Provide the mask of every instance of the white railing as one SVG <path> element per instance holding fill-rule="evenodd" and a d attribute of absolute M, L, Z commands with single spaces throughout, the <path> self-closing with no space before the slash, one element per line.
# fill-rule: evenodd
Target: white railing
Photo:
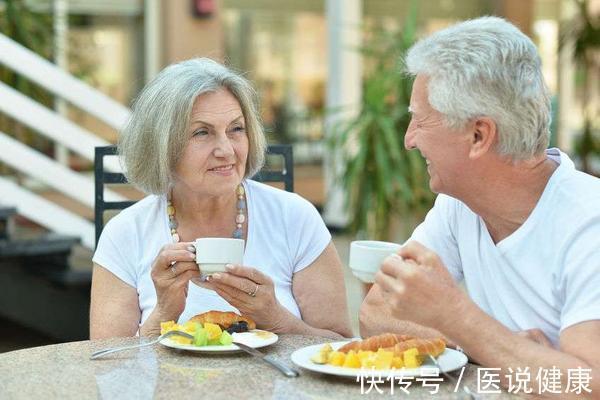
<path fill-rule="evenodd" d="M 0 33 L 0 63 L 50 91 L 50 92 L 92 115 L 118 131 L 122 128 L 131 114 L 129 109 L 60 69 L 53 64 Z M 25 125 L 88 160 L 94 160 L 94 147 L 108 145 L 108 142 L 10 87 L 0 82 L 0 112 Z M 28 147 L 5 133 L 0 132 L 0 162 L 28 175 L 65 194 L 90 208 L 94 207 L 94 187 L 93 180 L 62 165 L 41 153 Z M 8 179 L 0 177 L 0 202 L 5 206 L 15 206 L 20 214 L 53 231 L 80 237 L 84 246 L 94 248 L 94 226 L 91 222 L 20 186 Z M 121 171 L 120 166 L 114 157 L 105 158 L 105 169 L 112 171 Z M 105 197 L 112 201 L 124 201 L 124 197 L 105 189 Z"/>
<path fill-rule="evenodd" d="M 0 62 L 15 71 L 99 119 L 118 130 L 123 127 L 130 114 L 130 110 L 116 101 L 60 69 L 50 62 L 12 40 L 4 35 L 0 34 Z"/>
<path fill-rule="evenodd" d="M 0 111 L 56 142 L 61 144 L 70 150 L 90 161 L 94 161 L 94 147 L 108 145 L 108 142 L 40 104 L 0 81 Z M 118 173 L 121 169 L 116 159 L 106 159 L 106 169 Z M 0 152 L 0 160 L 2 155 Z"/>
<path fill-rule="evenodd" d="M 94 208 L 94 181 L 90 178 L 73 171 L 50 158 L 34 150 L 0 131 L 0 159 L 11 167 L 38 179 L 44 183 L 77 200 L 90 208 Z M 104 189 L 105 197 L 110 201 L 124 201 L 128 199 L 117 194 L 112 191 Z"/>
<path fill-rule="evenodd" d="M 0 194 L 3 194 L 3 205 L 17 207 L 18 213 L 53 231 L 61 233 L 80 237 L 84 246 L 94 249 L 95 235 L 94 225 L 90 222 L 83 218 L 21 187 L 7 179 L 0 176 Z"/>

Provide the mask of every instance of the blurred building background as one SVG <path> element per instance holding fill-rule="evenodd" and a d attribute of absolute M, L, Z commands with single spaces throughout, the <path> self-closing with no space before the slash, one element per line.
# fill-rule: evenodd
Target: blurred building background
<path fill-rule="evenodd" d="M 115 143 L 118 137 L 118 122 L 144 84 L 166 65 L 193 57 L 204 56 L 220 60 L 245 73 L 255 83 L 262 100 L 262 116 L 271 143 L 290 143 L 294 148 L 296 191 L 323 210 L 326 221 L 332 228 L 344 228 L 349 221 L 344 206 L 344 190 L 335 172 L 340 162 L 326 140 L 344 115 L 351 117 L 360 111 L 363 77 L 370 65 L 357 50 L 366 39 L 370 27 L 377 26 L 391 31 L 402 29 L 412 4 L 416 4 L 416 36 L 421 37 L 461 20 L 493 14 L 508 18 L 533 39 L 541 54 L 545 76 L 553 97 L 554 115 L 552 142 L 568 152 L 591 172 L 599 172 L 598 119 L 599 90 L 598 49 L 593 50 L 591 68 L 584 74 L 573 53 L 573 41 L 562 44 L 562 39 L 580 16 L 582 3 L 575 0 L 423 0 L 418 2 L 389 0 L 5 0 L 0 2 L 2 34 L 42 55 L 61 69 L 124 106 L 116 109 L 114 119 L 102 118 L 105 110 L 98 99 L 98 108 L 94 114 L 94 102 L 87 108 L 38 82 L 18 66 L 10 66 L 11 55 L 0 58 L 0 71 L 3 84 L 26 94 L 58 116 L 57 131 L 66 131 L 65 119 L 104 142 Z M 0 206 L 17 208 L 11 215 L 12 234 L 32 238 L 39 232 L 54 231 L 76 237 L 76 231 L 59 231 L 67 224 L 47 222 L 32 211 L 23 211 L 30 195 L 16 196 L 17 187 L 54 204 L 81 219 L 78 226 L 91 227 L 83 223 L 93 220 L 93 205 L 70 193 L 52 180 L 27 171 L 19 163 L 28 164 L 27 151 L 19 152 L 18 161 L 6 155 L 16 149 L 14 140 L 63 167 L 90 180 L 94 162 L 76 149 L 77 144 L 63 142 L 42 131 L 52 122 L 28 122 L 26 118 L 40 116 L 33 107 L 23 114 L 9 108 L 14 104 L 3 90 L 0 94 L 0 129 L 3 135 L 0 150 Z M 64 298 L 65 305 L 86 297 L 86 278 L 79 281 L 71 275 L 71 281 L 52 280 L 46 296 L 59 296 L 60 290 L 77 290 L 78 296 Z M 28 310 L 10 312 L 8 308 L 23 305 L 17 292 L 0 305 L 1 317 L 42 331 L 44 326 L 21 316 Z M 90 242 L 84 241 L 67 252 L 69 268 L 89 273 Z M 583 7 L 593 23 L 598 23 L 600 0 L 588 0 Z M 586 127 L 590 120 L 591 142 L 579 140 Z M 72 338 L 51 330 L 45 333 L 57 340 Z M 0 254 L 10 254 L 2 260 L 15 264 L 15 252 L 2 252 L 0 245 Z M 0 276 L 0 287 L 10 286 L 9 274 Z M 348 275 L 350 291 L 360 291 L 360 286 Z M 355 315 L 360 301 L 351 299 L 351 314 Z M 352 234 L 337 237 L 343 247 Z M 140 196 L 132 192 L 119 192 L 123 197 Z M 360 293 L 350 293 L 354 299 L 360 299 Z M 68 287 L 73 282 L 80 286 L 74 289 Z M 597 45 L 598 36 L 589 40 Z M 36 282 L 38 288 L 49 284 Z M 390 240 L 403 239 L 395 235 Z"/>

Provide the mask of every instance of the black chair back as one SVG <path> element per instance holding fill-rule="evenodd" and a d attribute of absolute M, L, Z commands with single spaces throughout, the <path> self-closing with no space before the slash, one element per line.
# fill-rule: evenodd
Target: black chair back
<path fill-rule="evenodd" d="M 113 156 L 117 154 L 117 146 L 113 145 L 101 146 L 95 148 L 94 170 L 95 172 L 95 224 L 96 246 L 104 225 L 104 212 L 108 210 L 121 210 L 133 205 L 137 201 L 120 201 L 116 202 L 104 200 L 104 185 L 109 184 L 128 184 L 127 180 L 122 173 L 106 172 L 104 169 L 104 156 Z M 284 144 L 268 145 L 267 155 L 279 155 L 283 157 L 283 162 L 281 170 L 271 170 L 267 166 L 260 170 L 252 179 L 259 182 L 272 183 L 282 182 L 286 191 L 293 192 L 294 188 L 293 163 L 293 153 L 291 145 Z"/>

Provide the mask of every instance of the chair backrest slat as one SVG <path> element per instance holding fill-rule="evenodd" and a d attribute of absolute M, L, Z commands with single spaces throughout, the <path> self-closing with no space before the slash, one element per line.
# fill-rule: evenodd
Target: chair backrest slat
<path fill-rule="evenodd" d="M 95 222 L 96 246 L 104 226 L 104 212 L 108 210 L 121 210 L 130 206 L 136 203 L 136 201 L 124 201 L 112 202 L 104 200 L 104 185 L 109 184 L 127 184 L 127 178 L 121 173 L 104 172 L 104 156 L 112 156 L 117 154 L 117 146 L 112 145 L 110 146 L 100 146 L 95 148 L 94 170 L 95 174 Z M 286 191 L 293 192 L 294 188 L 293 159 L 292 145 L 282 144 L 276 145 L 268 145 L 267 155 L 278 155 L 282 156 L 284 160 L 282 171 L 275 171 L 264 168 L 255 175 L 252 179 L 259 182 L 273 183 L 282 182 Z"/>

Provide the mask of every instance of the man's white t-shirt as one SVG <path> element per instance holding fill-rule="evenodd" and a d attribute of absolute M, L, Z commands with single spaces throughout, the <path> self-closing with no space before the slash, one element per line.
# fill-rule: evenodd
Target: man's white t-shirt
<path fill-rule="evenodd" d="M 269 276 L 273 280 L 277 300 L 295 316 L 301 319 L 301 314 L 292 292 L 293 275 L 313 263 L 324 250 L 331 240 L 331 236 L 315 207 L 301 196 L 250 180 L 245 180 L 248 221 L 248 233 L 242 265 L 255 268 Z M 172 242 L 168 222 L 165 196 L 150 195 L 121 212 L 107 223 L 103 231 L 93 258 L 93 262 L 107 269 L 124 282 L 137 290 L 141 314 L 141 326 L 157 304 L 156 292 L 150 274 L 152 264 L 162 247 Z M 202 288 L 190 282 L 185 309 L 178 321 L 185 322 L 194 315 L 211 310 L 237 311 L 214 291 Z M 232 232 L 235 227 L 232 220 Z"/>
<path fill-rule="evenodd" d="M 439 195 L 423 223 L 417 227 L 411 238 L 436 251 L 456 281 L 464 280 L 469 295 L 479 307 L 513 331 L 539 328 L 556 346 L 561 330 L 580 322 L 600 319 L 600 179 L 575 170 L 574 165 L 567 155 L 556 149 L 549 149 L 546 156 L 559 163 L 536 206 L 523 225 L 508 237 L 495 245 L 483 220 L 460 201 L 445 195 Z"/>

